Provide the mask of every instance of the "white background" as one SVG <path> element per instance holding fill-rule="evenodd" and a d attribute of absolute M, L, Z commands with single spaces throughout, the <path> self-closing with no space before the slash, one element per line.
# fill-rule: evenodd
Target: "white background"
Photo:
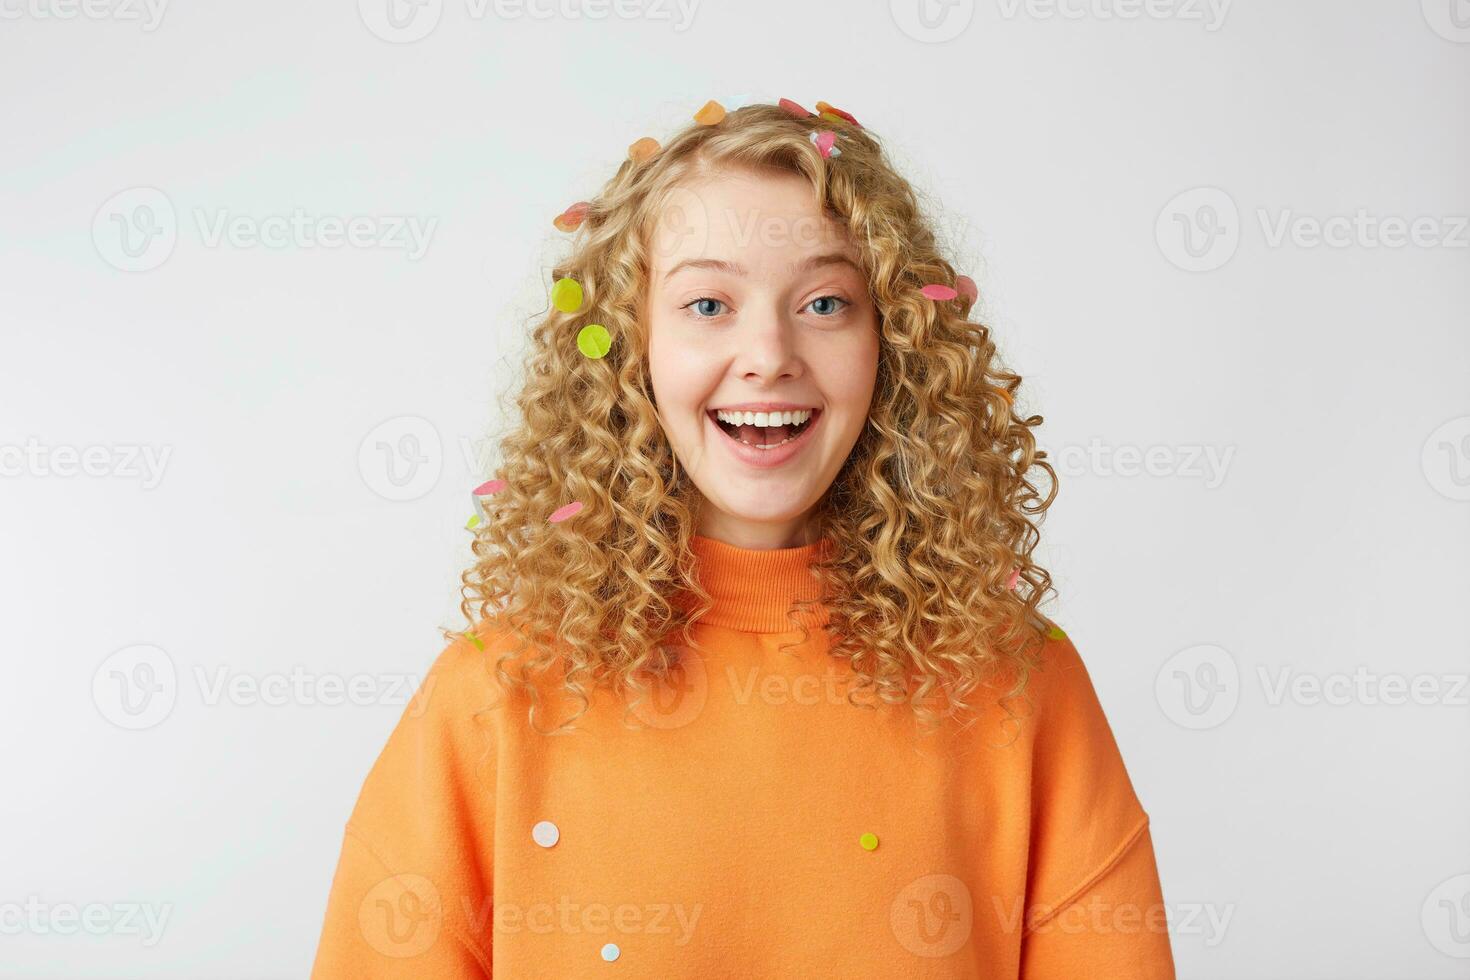
<path fill-rule="evenodd" d="M 482 11 L 460 0 L 422 8 L 417 41 L 394 39 L 379 1 L 182 3 L 160 11 L 108 1 L 0 0 L 0 556 L 0 719 L 0 976 L 302 977 L 310 968 L 346 815 L 407 694 L 455 626 L 477 442 L 492 428 L 561 239 L 549 219 L 599 188 L 638 136 L 666 137 L 706 100 L 834 102 L 876 132 L 929 200 L 959 265 L 980 281 L 987 316 L 1065 473 L 1043 540 L 1062 598 L 1051 608 L 1087 661 L 1152 826 L 1181 977 L 1452 978 L 1470 970 L 1470 693 L 1470 321 L 1469 4 L 1446 0 L 1245 2 L 1210 9 L 1202 0 L 935 3 L 921 22 L 914 4 L 705 0 L 683 14 L 668 1 L 596 19 L 550 5 Z M 320 248 L 301 234 L 267 246 L 208 235 L 220 216 L 251 228 L 297 211 L 310 223 L 361 216 L 376 227 L 370 244 Z M 363 682 L 358 704 L 317 704 L 312 685 L 276 704 L 215 686 L 235 676 L 263 684 L 291 674 Z M 131 272 L 117 221 L 149 221 L 176 235 L 146 239 Z M 1339 246 L 1312 241 L 1310 223 L 1363 213 Z M 408 254 L 390 216 L 433 225 L 423 255 Z M 123 677 L 164 686 L 141 716 L 115 683 Z M 94 905 L 95 929 L 47 927 L 47 915 Z M 1421 243 L 1389 246 L 1394 224 L 1420 219 Z M 380 443 L 413 451 L 425 462 L 389 469 Z M 70 472 L 66 454 L 93 448 L 93 473 Z M 1153 449 L 1152 472 L 1133 472 L 1127 454 Z M 132 453 L 168 454 L 152 473 Z"/>

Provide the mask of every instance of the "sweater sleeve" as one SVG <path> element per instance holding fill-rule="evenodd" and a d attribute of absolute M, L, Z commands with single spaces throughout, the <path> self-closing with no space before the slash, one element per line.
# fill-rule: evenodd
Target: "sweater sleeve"
<path fill-rule="evenodd" d="M 417 977 L 482 978 L 491 976 L 492 872 L 496 758 L 494 732 L 484 715 L 494 701 L 493 664 L 481 644 L 461 636 L 442 651 L 406 708 L 366 778 L 345 830 L 312 973 L 313 980 Z"/>
<path fill-rule="evenodd" d="M 1021 980 L 1071 980 L 1076 977 L 1123 978 L 1130 980 L 1174 980 L 1175 972 L 1148 817 L 1135 794 L 1113 734 L 1086 669 L 1069 638 L 1049 640 L 1042 670 L 1035 675 L 1038 688 L 1033 766 L 1032 848 L 1022 942 Z"/>

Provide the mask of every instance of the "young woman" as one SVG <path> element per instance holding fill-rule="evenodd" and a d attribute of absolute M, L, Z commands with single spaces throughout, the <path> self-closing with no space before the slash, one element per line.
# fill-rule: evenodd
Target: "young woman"
<path fill-rule="evenodd" d="M 842 109 L 783 102 L 724 111 L 712 102 L 664 146 L 643 138 L 600 195 L 557 218 L 574 235 L 570 257 L 554 272 L 553 307 L 534 329 L 516 427 L 503 438 L 496 479 L 486 484 L 462 609 L 470 626 L 445 648 L 369 774 L 348 824 L 315 964 L 314 977 L 681 977 L 1172 978 L 1174 971 L 1149 826 L 1084 666 L 1067 635 L 1037 612 L 1051 578 L 1030 559 L 1055 480 L 1014 400 L 1021 378 L 1001 367 L 988 328 L 970 318 L 975 291 L 941 255 L 911 188 L 890 166 L 874 136 Z"/>

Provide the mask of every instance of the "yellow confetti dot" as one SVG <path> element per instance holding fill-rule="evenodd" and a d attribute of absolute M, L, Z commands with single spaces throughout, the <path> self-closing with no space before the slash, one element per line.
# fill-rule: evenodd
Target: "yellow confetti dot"
<path fill-rule="evenodd" d="M 1055 640 L 1065 639 L 1068 635 L 1059 627 L 1054 625 L 1049 628 L 1048 635 L 1049 638 Z"/>
<path fill-rule="evenodd" d="M 574 313 L 582 306 L 584 295 L 581 285 L 576 280 L 569 278 L 560 278 L 554 283 L 551 295 L 551 300 L 554 307 L 559 310 L 566 313 Z"/>
<path fill-rule="evenodd" d="M 865 833 L 860 838 L 859 844 L 866 850 L 871 851 L 875 850 L 878 845 L 878 839 L 876 835 L 871 833 Z"/>
<path fill-rule="evenodd" d="M 820 118 L 826 119 L 833 122 L 843 123 L 847 121 L 834 113 L 824 111 L 819 114 Z"/>
<path fill-rule="evenodd" d="M 465 529 L 473 529 L 481 523 L 481 517 L 476 513 L 469 518 L 465 525 Z"/>
<path fill-rule="evenodd" d="M 468 631 L 462 634 L 474 644 L 476 648 L 483 651 L 484 647 L 482 642 L 476 633 L 472 631 Z"/>
<path fill-rule="evenodd" d="M 611 343 L 611 337 L 606 328 L 600 324 L 589 324 L 580 330 L 577 337 L 577 345 L 580 351 L 588 358 L 599 359 L 603 357 L 610 351 Z"/>

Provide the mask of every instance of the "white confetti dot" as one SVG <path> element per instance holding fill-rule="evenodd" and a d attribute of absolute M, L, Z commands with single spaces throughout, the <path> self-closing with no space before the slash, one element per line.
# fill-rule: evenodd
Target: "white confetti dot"
<path fill-rule="evenodd" d="M 620 956 L 620 949 L 616 944 L 608 943 L 602 947 L 601 952 L 602 957 L 605 961 L 610 962 L 614 961 Z"/>
<path fill-rule="evenodd" d="M 559 839 L 559 829 L 555 824 L 549 821 L 540 821 L 533 827 L 532 834 L 534 841 L 542 847 L 549 848 L 555 845 Z"/>

